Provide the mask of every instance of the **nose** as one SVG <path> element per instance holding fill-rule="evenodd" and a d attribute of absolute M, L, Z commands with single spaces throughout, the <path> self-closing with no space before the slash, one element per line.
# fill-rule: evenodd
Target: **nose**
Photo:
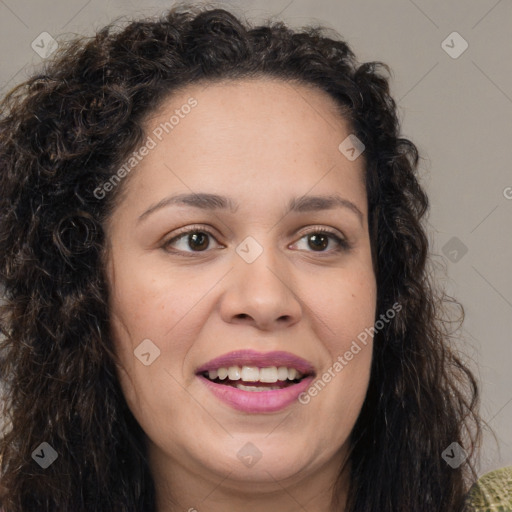
<path fill-rule="evenodd" d="M 297 295 L 296 282 L 293 277 L 292 272 L 283 258 L 278 259 L 273 250 L 265 248 L 255 260 L 249 263 L 239 256 L 235 255 L 234 269 L 229 274 L 229 280 L 220 306 L 222 319 L 228 323 L 250 324 L 260 330 L 274 330 L 288 327 L 298 322 L 302 315 L 302 305 Z"/>

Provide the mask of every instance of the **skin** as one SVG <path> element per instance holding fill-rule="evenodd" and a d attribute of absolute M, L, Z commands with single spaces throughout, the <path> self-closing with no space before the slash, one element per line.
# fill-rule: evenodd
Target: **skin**
<path fill-rule="evenodd" d="M 317 88 L 262 78 L 189 86 L 169 97 L 144 125 L 149 135 L 192 97 L 199 103 L 160 142 L 146 155 L 124 184 L 123 197 L 106 227 L 109 244 L 107 272 L 111 295 L 112 332 L 121 364 L 117 371 L 128 405 L 148 437 L 148 454 L 157 492 L 158 512 L 192 510 L 213 512 L 242 510 L 254 512 L 309 510 L 330 511 L 330 489 L 347 454 L 349 436 L 362 406 L 369 381 L 372 352 L 372 338 L 307 405 L 295 402 L 282 411 L 260 414 L 240 412 L 219 401 L 196 377 L 195 369 L 213 358 L 235 350 L 289 351 L 313 363 L 318 377 L 328 370 L 364 329 L 374 325 L 376 309 L 376 282 L 372 266 L 362 157 L 350 162 L 337 148 L 351 131 L 328 95 Z M 169 205 L 139 219 L 140 215 L 167 196 L 194 191 L 227 195 L 239 204 L 236 210 L 200 210 L 190 206 Z M 349 208 L 285 214 L 289 200 L 296 196 L 337 194 L 355 204 L 362 214 L 362 220 Z M 303 232 L 309 227 L 334 230 L 335 234 L 348 240 L 353 248 L 336 252 L 336 239 L 321 239 L 320 248 Z M 133 354 L 143 339 L 149 339 L 160 349 L 160 356 L 146 367 Z M 264 250 L 250 265 L 236 253 L 236 247 L 250 235 Z M 211 228 L 213 235 L 195 241 L 187 236 L 166 245 L 184 227 Z M 236 455 L 248 441 L 258 448 L 262 458 L 249 468 Z M 345 493 L 348 485 L 348 464 L 342 478 Z"/>

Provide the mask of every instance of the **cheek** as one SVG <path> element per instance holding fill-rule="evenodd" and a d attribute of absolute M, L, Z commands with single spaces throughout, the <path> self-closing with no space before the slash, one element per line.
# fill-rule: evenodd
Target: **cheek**
<path fill-rule="evenodd" d="M 184 383 L 182 366 L 190 349 L 190 340 L 194 339 L 204 320 L 205 313 L 202 300 L 218 280 L 218 276 L 198 274 L 191 279 L 190 272 L 186 275 L 175 269 L 171 275 L 168 269 L 160 268 L 154 264 L 145 264 L 142 258 L 136 261 L 121 256 L 116 259 L 110 277 L 111 298 L 109 303 L 111 332 L 116 352 L 122 365 L 118 369 L 118 377 L 127 400 L 133 411 L 141 411 L 159 405 L 154 401 L 166 390 L 165 394 L 172 392 L 175 401 L 179 401 L 181 387 Z M 148 347 L 151 363 L 146 367 L 135 354 L 142 354 L 141 346 Z M 153 360 L 153 353 L 158 354 Z"/>
<path fill-rule="evenodd" d="M 331 355 L 338 354 L 348 349 L 351 340 L 366 329 L 374 325 L 376 310 L 376 284 L 373 272 L 366 268 L 358 268 L 357 271 L 341 272 L 331 277 L 323 288 L 319 289 L 309 300 L 319 320 L 318 324 L 323 326 L 323 335 L 320 339 L 325 339 Z"/>
<path fill-rule="evenodd" d="M 110 307 L 112 322 L 118 339 L 123 339 L 125 344 L 127 337 L 132 344 L 136 344 L 146 338 L 154 339 L 157 344 L 170 335 L 175 327 L 179 328 L 178 324 L 198 302 L 208 284 L 204 279 L 199 283 L 192 283 L 177 270 L 169 272 L 169 268 L 158 268 L 153 262 L 141 257 L 135 260 L 121 257 L 116 260 L 116 265 L 110 282 L 112 291 Z"/>
<path fill-rule="evenodd" d="M 157 287 L 150 281 L 140 281 L 135 277 L 122 284 L 118 281 L 116 296 L 111 305 L 111 332 L 119 362 L 117 366 L 117 376 L 127 404 L 137 420 L 146 432 L 156 431 L 160 428 L 171 431 L 174 425 L 172 418 L 186 402 L 190 398 L 183 393 L 182 363 L 189 347 L 179 340 L 180 319 L 184 316 L 183 305 L 166 290 Z M 165 401 L 166 407 L 161 406 Z"/>
<path fill-rule="evenodd" d="M 315 304 L 315 310 L 320 317 L 317 323 L 321 330 L 318 334 L 328 354 L 328 362 L 303 397 L 302 403 L 309 403 L 317 409 L 318 418 L 341 418 L 340 422 L 331 422 L 323 428 L 332 429 L 333 438 L 340 438 L 341 443 L 356 420 L 365 397 L 370 376 L 373 346 L 372 339 L 372 330 L 375 321 L 376 307 L 376 285 L 373 272 L 361 267 L 358 272 L 341 273 L 329 282 L 329 288 L 323 293 L 319 293 L 312 299 Z"/>

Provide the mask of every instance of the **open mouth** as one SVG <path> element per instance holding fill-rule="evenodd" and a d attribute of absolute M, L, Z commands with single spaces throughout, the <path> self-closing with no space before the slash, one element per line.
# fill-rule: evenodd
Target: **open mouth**
<path fill-rule="evenodd" d="M 196 370 L 196 375 L 210 393 L 226 405 L 245 414 L 262 414 L 280 412 L 297 402 L 298 398 L 311 384 L 315 377 L 314 367 L 306 360 L 286 352 L 279 351 L 263 354 L 247 350 L 231 353 L 217 358 L 205 364 Z"/>
<path fill-rule="evenodd" d="M 253 366 L 230 366 L 202 372 L 200 374 L 213 383 L 236 388 L 243 391 L 256 392 L 278 390 L 293 386 L 312 374 L 308 373 L 304 374 L 294 368 L 284 367 L 269 367 L 261 368 Z"/>

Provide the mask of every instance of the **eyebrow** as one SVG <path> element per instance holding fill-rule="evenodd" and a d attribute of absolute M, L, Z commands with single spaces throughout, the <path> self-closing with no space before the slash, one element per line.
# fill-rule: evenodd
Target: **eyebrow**
<path fill-rule="evenodd" d="M 228 209 L 234 214 L 240 206 L 234 200 L 228 197 L 215 194 L 205 193 L 192 193 L 188 194 L 181 194 L 165 198 L 150 207 L 139 216 L 138 223 L 154 212 L 161 209 L 172 205 L 189 206 L 204 210 L 224 210 Z M 340 208 L 344 208 L 348 209 L 357 215 L 362 225 L 364 217 L 360 209 L 352 202 L 337 195 L 318 195 L 316 196 L 304 196 L 296 198 L 292 198 L 289 203 L 287 213 L 291 212 L 296 213 L 312 212 Z"/>

